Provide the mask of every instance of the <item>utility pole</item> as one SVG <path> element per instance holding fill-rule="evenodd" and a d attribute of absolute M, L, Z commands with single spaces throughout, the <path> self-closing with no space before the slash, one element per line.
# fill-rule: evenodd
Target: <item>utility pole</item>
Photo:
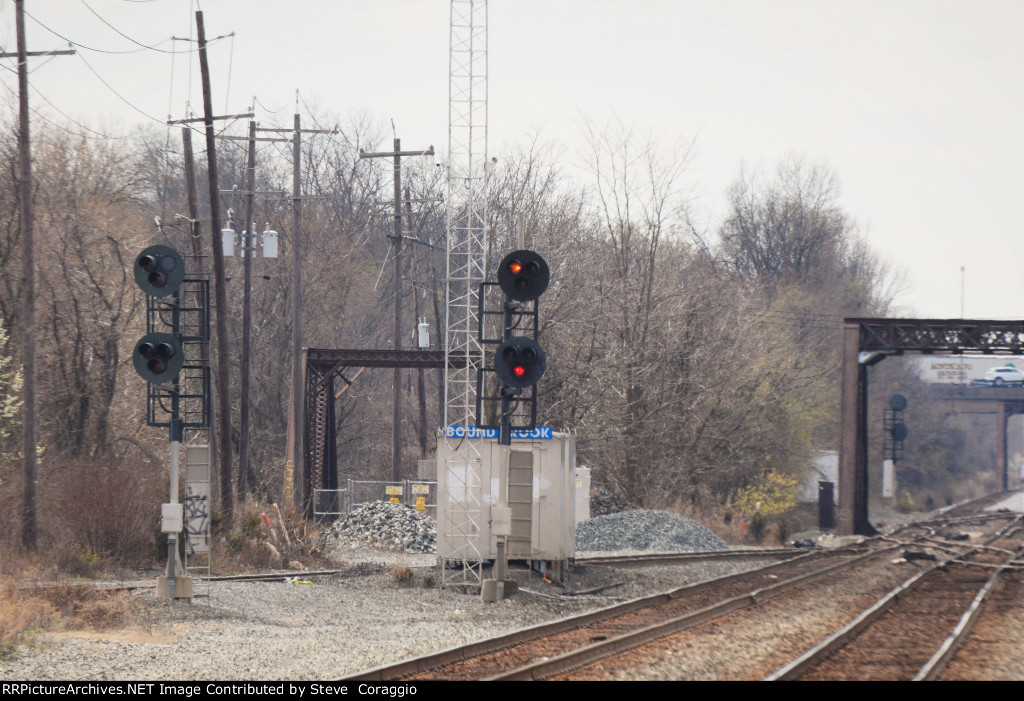
<path fill-rule="evenodd" d="M 302 258 L 301 203 L 303 199 L 318 197 L 301 194 L 301 134 L 336 134 L 338 129 L 301 129 L 300 115 L 296 112 L 293 129 L 255 127 L 248 138 L 252 150 L 256 141 L 291 142 L 293 149 L 293 191 L 292 195 L 293 217 L 293 260 L 292 275 L 293 321 L 291 341 L 292 366 L 290 410 L 287 429 L 286 468 L 282 501 L 295 503 L 301 491 L 301 480 L 295 479 L 295 472 L 303 462 L 303 447 L 301 434 L 302 416 L 302 370 L 301 349 L 302 327 L 302 291 L 301 266 Z M 247 392 L 243 394 L 246 418 L 243 424 L 242 449 L 246 451 L 246 467 L 248 448 Z M 292 136 L 287 138 L 269 137 L 255 137 L 255 131 L 283 133 L 291 132 Z M 248 196 L 256 195 L 254 178 L 250 177 Z M 247 383 L 248 363 L 245 363 L 243 382 Z M 220 138 L 232 139 L 236 137 L 224 136 Z M 245 246 L 250 249 L 248 237 Z M 250 233 L 253 225 L 247 226 Z M 255 163 L 253 154 L 250 162 Z M 244 322 L 247 329 L 250 323 Z"/>
<path fill-rule="evenodd" d="M 286 470 L 284 501 L 292 501 L 295 488 L 294 470 L 302 461 L 302 443 L 295 427 L 301 425 L 301 329 L 301 200 L 312 196 L 301 196 L 300 164 L 301 160 L 301 133 L 318 134 L 337 133 L 337 129 L 301 129 L 299 114 L 294 116 L 294 129 L 256 127 L 255 121 L 251 122 L 249 137 L 238 137 L 223 135 L 218 138 L 233 140 L 246 139 L 249 143 L 247 196 L 246 231 L 243 248 L 246 259 L 244 266 L 243 337 L 241 390 L 240 445 L 239 468 L 240 472 L 239 491 L 240 498 L 244 498 L 248 488 L 249 446 L 249 395 L 251 355 L 251 257 L 254 253 L 252 244 L 255 222 L 253 216 L 253 199 L 256 194 L 282 195 L 277 192 L 256 192 L 255 187 L 255 142 L 291 142 L 293 146 L 293 248 L 294 255 L 292 275 L 293 296 L 292 371 L 292 409 L 289 416 L 286 465 L 291 461 L 290 468 Z M 268 137 L 256 137 L 257 131 L 268 132 L 293 132 L 290 138 Z"/>
<path fill-rule="evenodd" d="M 253 248 L 255 177 L 255 155 L 256 124 L 255 120 L 250 120 L 249 127 L 248 154 L 248 168 L 245 225 L 243 244 L 244 269 L 243 316 L 241 363 L 240 436 L 239 461 L 238 498 L 241 503 L 248 498 L 249 444 L 250 429 L 249 415 L 251 336 L 251 276 Z"/>
<path fill-rule="evenodd" d="M 425 381 L 425 369 L 421 366 L 417 371 L 417 394 L 419 414 L 419 431 L 420 459 L 426 459 L 428 454 L 428 438 L 426 410 Z M 416 332 L 416 343 L 419 344 L 418 328 L 421 310 L 420 305 L 419 292 L 416 287 L 417 276 L 416 275 L 415 248 L 410 247 L 410 279 L 413 285 L 414 317 Z M 405 188 L 405 206 L 407 218 L 407 227 L 412 241 L 419 237 L 412 237 L 412 204 L 408 184 Z"/>
<path fill-rule="evenodd" d="M 194 168 L 194 159 L 191 134 L 191 129 L 183 126 L 182 131 L 184 162 L 187 197 L 188 202 L 189 232 L 190 243 L 193 256 L 200 257 L 202 253 L 201 248 L 198 215 L 198 199 Z"/>
<path fill-rule="evenodd" d="M 216 148 L 213 113 L 203 14 L 201 10 L 196 12 L 197 29 L 203 94 L 205 131 L 208 160 L 214 278 L 213 282 L 216 312 L 216 327 L 218 359 L 217 368 L 217 391 L 220 473 L 221 506 L 229 522 L 233 516 L 234 502 L 232 488 L 228 354 L 228 346 L 226 317 L 227 307 L 224 274 L 225 270 L 221 235 L 220 200 L 216 159 Z"/>
<path fill-rule="evenodd" d="M 367 153 L 360 150 L 360 158 L 385 157 L 393 157 L 394 179 L 394 234 L 392 239 L 394 258 L 394 317 L 393 350 L 401 350 L 401 260 L 402 242 L 401 181 L 401 156 L 414 156 L 435 155 L 432 144 L 426 151 L 412 151 L 402 152 L 399 139 L 395 137 L 394 142 L 394 150 L 390 152 L 379 152 Z M 401 481 L 401 408 L 400 395 L 401 369 L 395 366 L 393 381 L 393 402 L 392 481 L 396 482 Z"/>
<path fill-rule="evenodd" d="M 237 499 L 243 502 L 248 498 L 250 423 L 251 336 L 252 258 L 255 252 L 254 239 L 254 196 L 258 194 L 282 196 L 283 192 L 262 190 L 259 194 L 255 189 L 255 151 L 256 141 L 289 141 L 282 139 L 256 137 L 258 129 L 254 120 L 250 120 L 248 137 L 220 135 L 216 138 L 231 140 L 246 140 L 248 144 L 246 189 L 242 191 L 235 189 L 221 193 L 246 194 L 246 209 L 243 222 L 244 228 L 240 254 L 244 257 L 243 270 L 243 306 L 241 359 L 239 460 L 237 488 Z"/>
<path fill-rule="evenodd" d="M 17 53 L 0 53 L 0 58 L 16 56 L 18 64 L 19 106 L 19 172 L 18 181 L 22 269 L 21 293 L 22 297 L 21 323 L 22 331 L 22 378 L 23 382 L 22 413 L 23 488 L 22 546 L 28 550 L 35 550 L 37 545 L 37 488 L 38 478 L 36 408 L 36 359 L 35 326 L 34 225 L 32 202 L 32 178 L 29 124 L 28 73 L 27 60 L 29 56 L 75 54 L 73 50 L 46 52 L 28 52 L 26 46 L 24 0 L 15 0 Z"/>
<path fill-rule="evenodd" d="M 297 104 L 294 117 L 293 152 L 293 223 L 292 310 L 293 314 L 291 344 L 292 367 L 290 397 L 290 415 L 288 425 L 288 440 L 283 499 L 287 502 L 297 504 L 296 494 L 301 494 L 302 479 L 296 479 L 296 473 L 304 469 L 302 427 L 303 403 L 302 377 L 303 373 L 301 348 L 302 336 L 302 275 L 301 190 L 301 130 L 300 117 Z"/>
<path fill-rule="evenodd" d="M 189 229 L 191 250 L 197 261 L 202 261 L 201 231 L 198 210 L 198 197 L 196 185 L 192 139 L 192 129 L 186 126 L 182 128 L 184 162 L 188 208 Z M 219 453 L 216 438 L 220 431 L 210 424 L 208 444 L 210 451 L 210 466 L 214 465 Z M 203 363 L 208 366 L 211 362 L 210 345 L 207 341 L 199 345 Z M 179 120 L 170 120 L 167 124 L 186 124 L 205 120 L 205 118 L 192 118 Z M 252 113 L 238 115 L 212 116 L 213 120 L 253 117 Z M 201 263 L 201 275 L 208 275 L 209 271 L 205 263 Z M 215 288 L 218 283 L 214 281 Z M 211 477 L 216 473 L 211 472 Z"/>
<path fill-rule="evenodd" d="M 302 200 L 316 196 L 302 196 L 301 191 L 301 134 L 336 134 L 338 129 L 302 129 L 297 101 L 292 133 L 293 179 L 292 208 L 293 216 L 292 307 L 291 364 L 290 412 L 287 431 L 287 453 L 283 500 L 296 505 L 301 498 L 302 480 L 295 477 L 304 464 L 303 427 L 303 413 L 302 313 L 302 261 L 303 255 L 301 226 Z M 264 131 L 286 132 L 285 129 L 268 129 Z"/>

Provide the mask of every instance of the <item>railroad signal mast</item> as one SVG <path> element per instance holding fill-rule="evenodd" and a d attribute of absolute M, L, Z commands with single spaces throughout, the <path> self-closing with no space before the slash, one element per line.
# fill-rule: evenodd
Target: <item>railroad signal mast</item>
<path fill-rule="evenodd" d="M 883 419 L 884 439 L 883 454 L 882 497 L 895 498 L 895 465 L 903 456 L 903 442 L 909 433 L 903 419 L 903 413 L 907 406 L 907 400 L 903 395 L 895 394 L 890 397 L 889 408 L 884 410 Z"/>
<path fill-rule="evenodd" d="M 500 339 L 485 338 L 484 324 L 480 324 L 480 343 L 498 343 L 494 356 L 493 369 L 481 368 L 478 374 L 477 426 L 481 428 L 497 428 L 499 445 L 510 445 L 512 429 L 531 430 L 536 427 L 536 386 L 546 369 L 546 354 L 537 340 L 538 330 L 537 301 L 550 282 L 550 270 L 544 258 L 532 250 L 517 250 L 505 256 L 498 267 L 497 282 L 504 296 L 500 312 L 481 310 L 481 319 L 490 314 L 500 314 L 502 318 L 502 333 Z M 487 401 L 500 401 L 500 410 L 496 425 L 487 423 L 485 405 Z M 487 372 L 497 374 L 497 394 L 488 396 L 485 391 Z M 480 296 L 481 308 L 487 296 L 483 288 L 490 283 L 482 283 Z"/>
<path fill-rule="evenodd" d="M 513 429 L 532 430 L 536 427 L 537 413 L 536 398 L 537 384 L 546 369 L 546 355 L 538 340 L 538 299 L 547 288 L 550 280 L 550 270 L 545 260 L 534 251 L 522 249 L 507 254 L 499 264 L 497 275 L 502 301 L 499 310 L 485 310 L 486 287 L 495 283 L 480 283 L 479 340 L 481 344 L 498 344 L 493 356 L 493 368 L 482 367 L 478 372 L 477 427 L 482 428 L 497 428 L 501 456 L 503 479 L 509 482 L 512 469 L 511 441 Z M 493 533 L 496 539 L 496 554 L 493 578 L 481 581 L 481 599 L 487 602 L 500 601 L 507 592 L 516 590 L 515 580 L 506 580 L 508 543 L 512 532 L 512 514 L 507 493 L 501 492 L 491 512 Z M 492 339 L 486 338 L 484 321 L 488 315 L 501 315 L 501 337 Z M 486 425 L 486 416 L 494 414 L 484 407 L 487 401 L 497 402 L 499 409 L 495 425 Z M 486 382 L 488 372 L 497 375 L 497 382 Z M 488 396 L 485 391 L 488 386 L 495 387 L 497 393 Z M 533 456 L 531 452 L 528 458 L 532 475 Z"/>
<path fill-rule="evenodd" d="M 135 345 L 132 353 L 135 370 L 147 383 L 147 425 L 169 427 L 170 455 L 170 502 L 162 505 L 162 531 L 168 535 L 168 559 L 165 576 L 158 579 L 158 592 L 170 598 L 192 599 L 191 577 L 184 576 L 185 569 L 178 557 L 178 535 L 184 528 L 184 509 L 178 498 L 180 450 L 184 429 L 208 429 L 210 383 L 208 362 L 195 350 L 207 346 L 209 339 L 209 292 L 207 279 L 188 279 L 184 258 L 169 246 L 155 245 L 146 248 L 134 260 L 134 276 L 137 284 L 147 295 L 147 332 Z"/>

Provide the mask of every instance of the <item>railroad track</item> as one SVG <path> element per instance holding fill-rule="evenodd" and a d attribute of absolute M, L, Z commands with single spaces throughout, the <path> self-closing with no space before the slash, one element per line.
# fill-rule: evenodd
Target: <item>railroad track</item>
<path fill-rule="evenodd" d="M 768 676 L 766 680 L 860 680 L 899 681 L 936 679 L 964 641 L 986 602 L 1005 574 L 1024 567 L 1024 531 L 1022 514 L 982 544 L 963 553 L 955 553 L 918 573 L 888 593 L 849 624 L 792 662 Z"/>
<path fill-rule="evenodd" d="M 576 565 L 593 566 L 641 567 L 680 564 L 691 562 L 707 562 L 745 559 L 778 558 L 782 559 L 792 557 L 800 553 L 800 549 L 788 548 L 737 549 L 718 551 L 708 551 L 673 553 L 650 553 L 631 555 L 616 555 L 576 558 Z"/>
<path fill-rule="evenodd" d="M 577 559 L 575 564 L 585 566 L 647 567 L 704 561 L 709 562 L 749 559 L 793 557 L 801 552 L 793 548 L 762 548 L 719 551 L 648 553 L 626 556 L 599 556 Z M 206 577 L 194 576 L 194 581 L 211 582 L 246 581 L 257 582 L 279 582 L 283 579 L 338 575 L 348 573 L 347 569 L 323 569 L 319 570 L 299 570 L 268 573 L 217 575 Z M 79 584 L 100 588 L 107 591 L 128 591 L 154 589 L 156 576 L 150 579 L 127 582 L 99 582 L 91 580 L 82 580 Z"/>
<path fill-rule="evenodd" d="M 913 524 L 904 529 L 896 543 L 891 536 L 869 539 L 854 547 L 797 554 L 763 568 L 697 584 L 515 632 L 361 672 L 346 679 L 357 680 L 480 679 L 539 679 L 556 678 L 605 659 L 602 674 L 577 676 L 575 672 L 565 678 L 607 678 L 608 659 L 626 654 L 651 643 L 757 606 L 824 579 L 842 577 L 844 573 L 874 562 L 890 562 L 895 551 L 914 543 L 922 543 L 935 536 L 937 521 L 927 525 Z M 983 527 L 987 522 L 1007 520 L 1008 516 L 1000 514 L 989 517 L 971 517 L 969 521 L 952 519 L 953 523 Z"/>

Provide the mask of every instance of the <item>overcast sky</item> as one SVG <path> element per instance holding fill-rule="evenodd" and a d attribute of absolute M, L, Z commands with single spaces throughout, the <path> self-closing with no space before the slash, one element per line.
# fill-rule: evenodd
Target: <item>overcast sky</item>
<path fill-rule="evenodd" d="M 698 216 L 712 223 L 724 212 L 724 192 L 743 164 L 769 172 L 790 153 L 831 166 L 841 178 L 841 203 L 885 260 L 907 272 L 910 285 L 898 301 L 905 316 L 948 318 L 961 316 L 961 265 L 966 268 L 965 316 L 1024 319 L 1024 0 L 489 0 L 489 142 L 492 155 L 535 134 L 571 150 L 579 142 L 581 117 L 602 121 L 613 115 L 667 145 L 695 137 L 696 155 L 690 173 Z M 307 103 L 342 116 L 367 111 L 385 128 L 393 118 L 404 148 L 447 147 L 449 0 L 206 0 L 201 3 L 208 38 L 235 33 L 210 45 L 215 112 L 242 113 L 257 96 L 257 120 L 291 125 L 296 89 Z M 195 0 L 26 0 L 29 50 L 66 49 L 66 39 L 77 43 L 78 56 L 32 59 L 32 105 L 39 114 L 82 132 L 66 118 L 113 135 L 183 117 L 189 96 L 197 114 L 202 105 L 197 58 L 185 52 L 190 45 L 170 37 L 195 37 Z M 14 1 L 0 0 L 0 39 L 4 51 L 15 51 Z M 2 59 L 3 98 L 13 105 L 16 89 L 15 60 Z"/>

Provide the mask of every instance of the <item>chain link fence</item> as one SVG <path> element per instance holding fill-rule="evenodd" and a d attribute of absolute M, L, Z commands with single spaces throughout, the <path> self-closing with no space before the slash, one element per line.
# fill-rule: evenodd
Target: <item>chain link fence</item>
<path fill-rule="evenodd" d="M 376 501 L 387 501 L 393 503 L 402 503 L 421 511 L 436 519 L 437 513 L 437 482 L 428 480 L 405 480 L 398 482 L 370 480 L 350 480 L 346 482 L 345 488 L 333 490 L 323 489 L 314 489 L 314 519 L 318 521 L 333 521 L 348 514 L 355 508 L 365 503 Z"/>

